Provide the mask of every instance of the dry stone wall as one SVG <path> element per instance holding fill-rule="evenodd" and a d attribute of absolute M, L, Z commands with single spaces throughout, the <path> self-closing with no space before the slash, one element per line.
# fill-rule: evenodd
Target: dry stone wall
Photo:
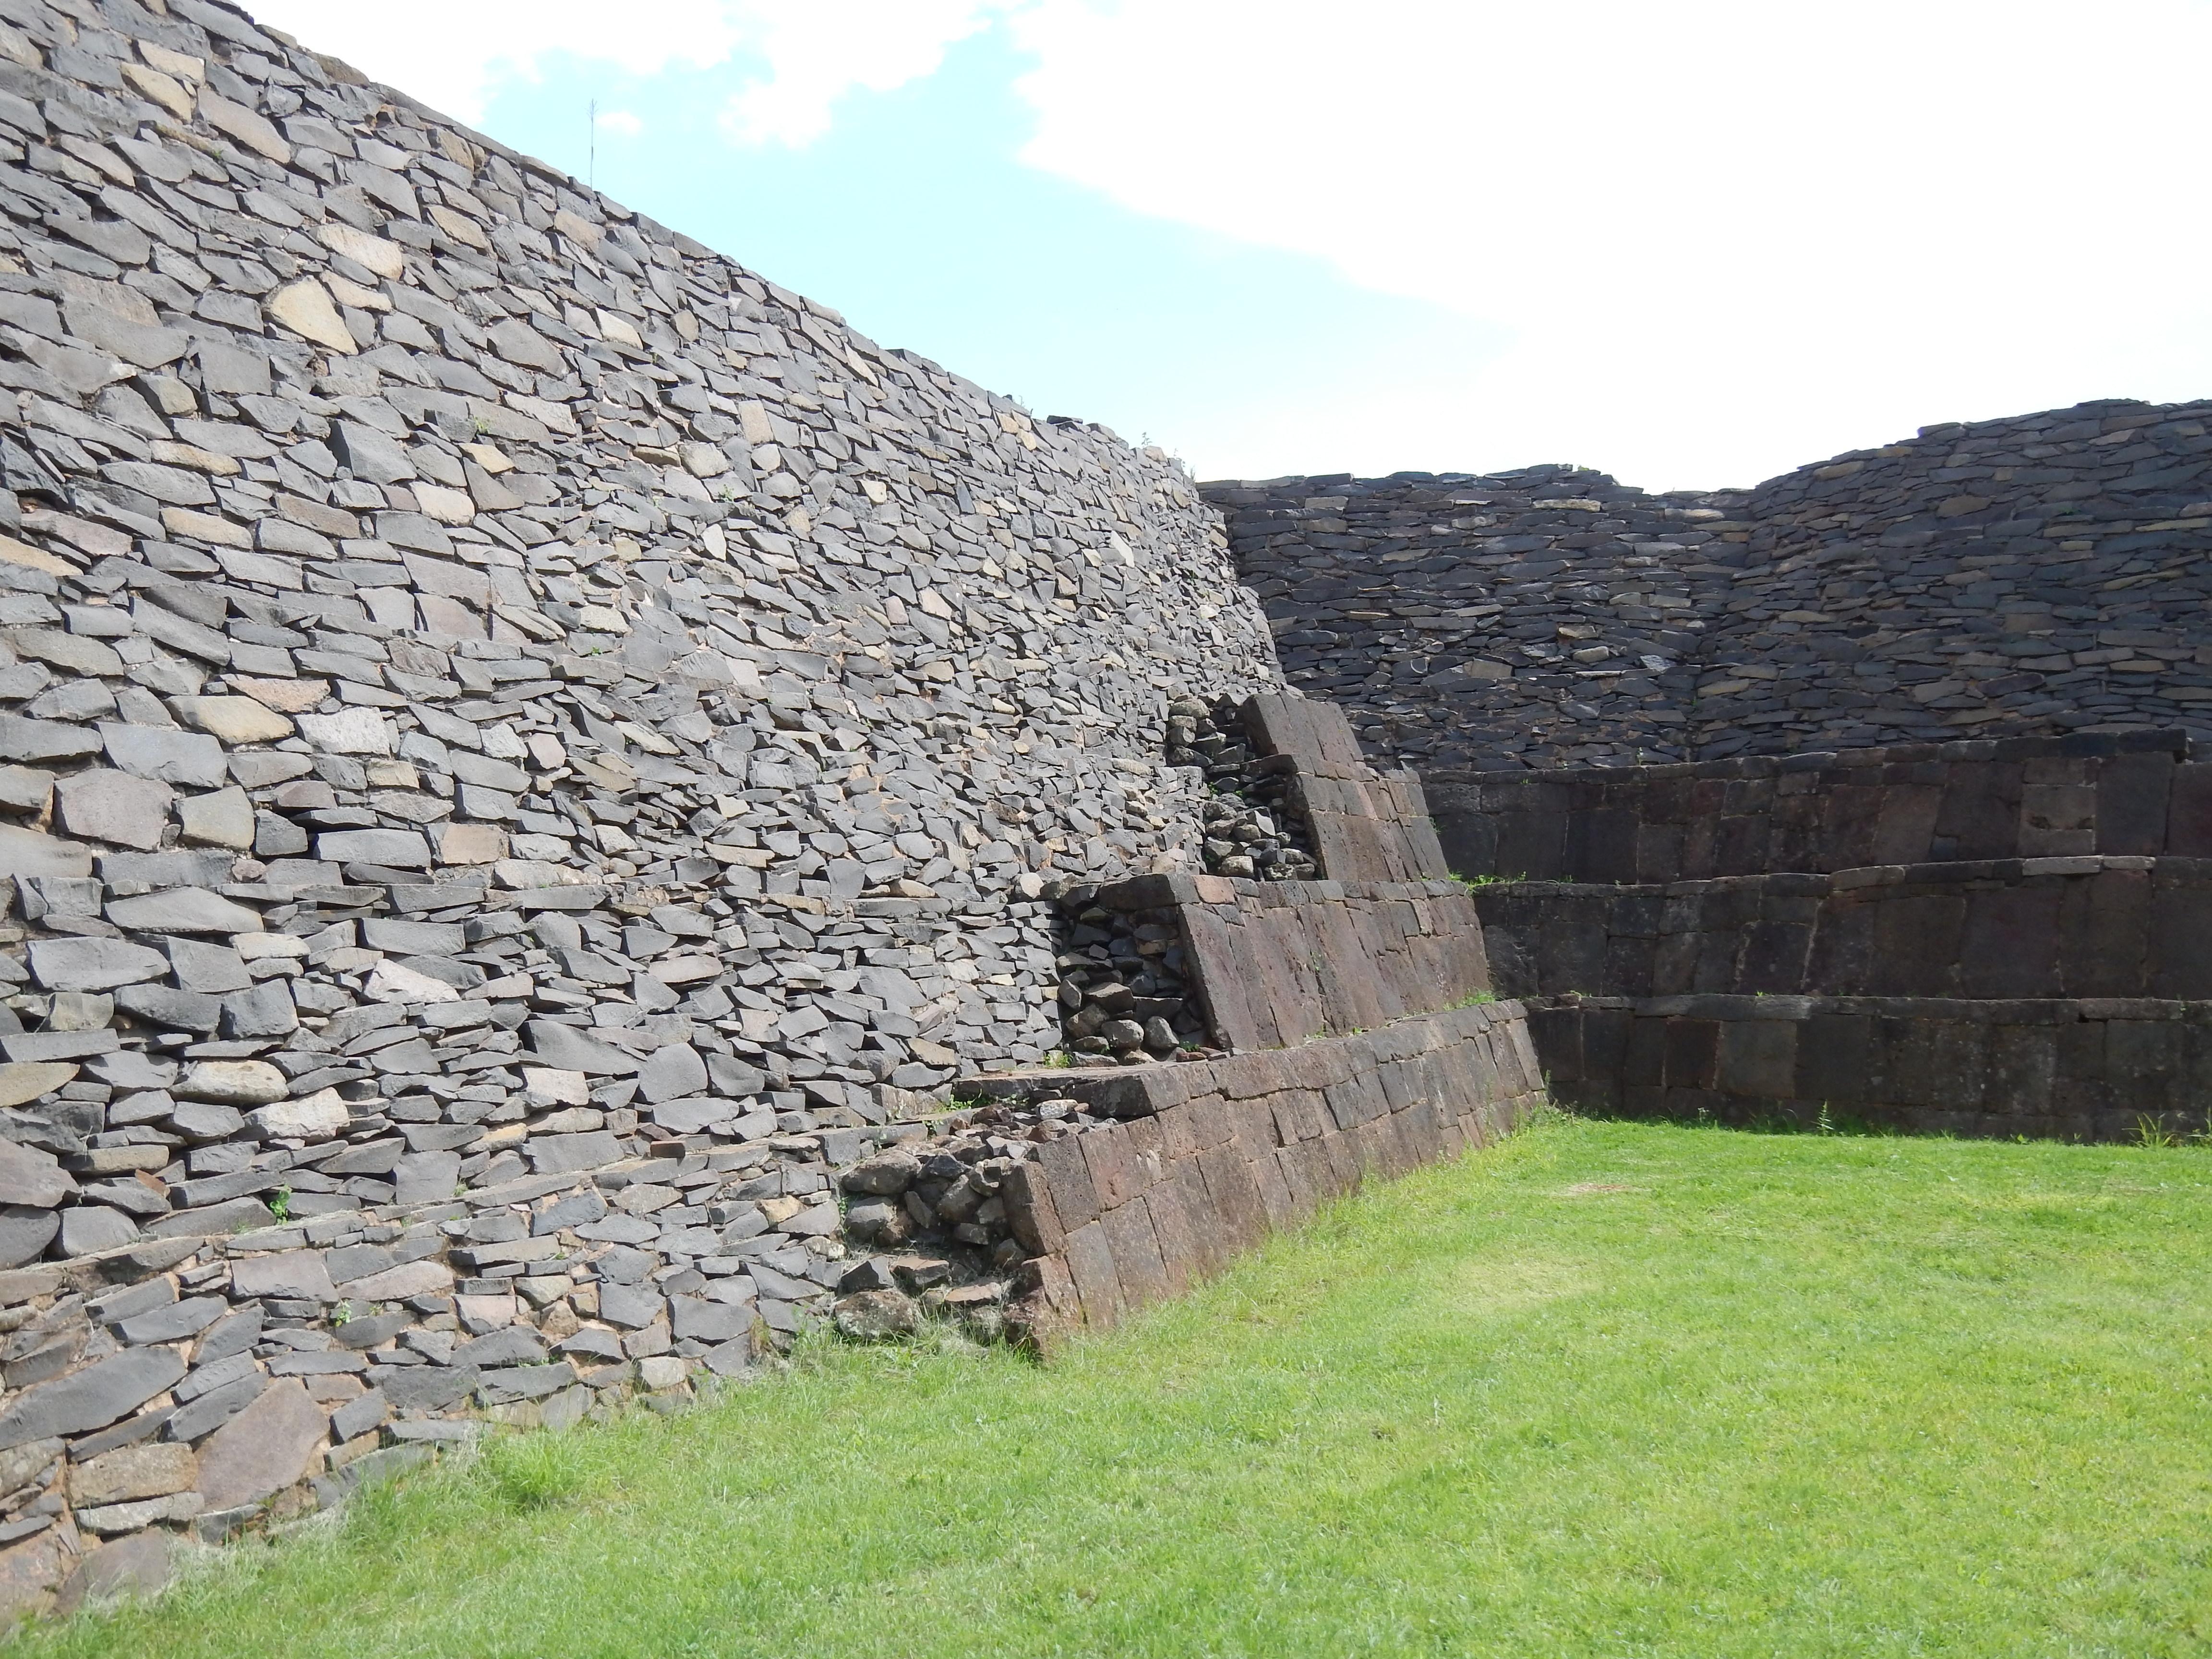
<path fill-rule="evenodd" d="M 1023 1252 L 997 1188 L 1047 1140 L 1103 1127 L 1066 1103 L 945 1118 L 954 1083 L 1033 1066 L 1058 1043 L 1062 887 L 1203 866 L 1210 796 L 1170 713 L 1281 690 L 1270 637 L 1213 514 L 1176 464 L 1076 421 L 1042 421 L 918 357 L 877 347 L 830 312 L 210 0 L 0 0 L 0 1606 L 16 1610 L 159 1575 L 172 1543 L 308 1509 L 494 1420 L 528 1425 L 687 1395 L 860 1296 L 899 1294 L 992 1328 Z M 903 1156 L 916 1170 L 885 1218 L 842 1172 Z"/>
<path fill-rule="evenodd" d="M 1269 645 L 1204 509 L 1174 466 L 1079 423 L 1045 424 L 924 362 L 878 349 L 825 312 L 217 6 L 52 6 L 14 4 L 0 107 L 11 165 L 0 187 L 0 421 L 9 459 L 1 738 L 15 898 L 5 1083 L 15 1133 L 70 1159 L 132 1146 L 153 1182 L 68 1223 L 70 1244 L 120 1243 L 216 1201 L 206 1181 L 275 1184 L 234 1151 L 244 1142 L 392 1141 L 398 1163 L 290 1183 L 301 1212 L 497 1180 L 617 1152 L 623 1136 L 796 1133 L 877 1122 L 963 1069 L 1034 1062 L 1054 1040 L 1048 878 L 1197 861 L 1198 795 L 1162 757 L 1166 706 L 1194 687 L 1243 693 L 1273 683 Z M 37 1255 L 27 1224 L 6 1251 Z"/>
<path fill-rule="evenodd" d="M 2118 400 L 1995 421 L 1925 428 L 1914 439 L 1814 464 L 1752 489 L 1650 495 L 1588 470 L 1547 466 L 1494 475 L 1337 476 L 1205 486 L 1227 515 L 1240 567 L 1266 603 L 1291 684 L 1351 706 L 1367 750 L 1382 762 L 1440 769 L 1641 763 L 1989 737 L 2203 726 L 2212 692 L 2212 642 L 2202 623 L 2212 542 L 2212 404 L 2157 406 Z"/>

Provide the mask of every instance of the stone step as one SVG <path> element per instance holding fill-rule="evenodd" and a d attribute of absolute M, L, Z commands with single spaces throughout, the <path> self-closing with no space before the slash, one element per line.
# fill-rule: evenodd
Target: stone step
<path fill-rule="evenodd" d="M 1741 1123 L 1827 1121 L 1918 1133 L 2106 1141 L 2136 1139 L 2147 1123 L 2165 1133 L 2203 1131 L 2212 1085 L 2212 1002 L 2166 999 L 1983 999 L 1694 995 L 1643 998 L 1557 997 L 1528 1006 L 1528 1029 L 1553 1098 L 1567 1109 L 1593 1114 Z"/>
<path fill-rule="evenodd" d="M 1879 996 L 2212 998 L 2212 859 L 2081 856 L 1875 866 L 1822 873 L 1783 873 L 1637 885 L 1528 882 L 1479 886 L 1474 894 L 1492 973 L 1502 994 L 1671 995 L 1694 992 Z"/>

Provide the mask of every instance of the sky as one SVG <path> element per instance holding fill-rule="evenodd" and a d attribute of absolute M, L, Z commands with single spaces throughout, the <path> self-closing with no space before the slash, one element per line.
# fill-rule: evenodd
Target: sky
<path fill-rule="evenodd" d="M 1078 415 L 1182 455 L 1200 478 L 1587 465 L 1652 489 L 1737 486 L 1931 425 L 2123 396 L 2169 403 L 2212 395 L 2212 125 L 2200 112 L 2212 55 L 2212 0 L 248 0 L 254 15 L 842 313 L 865 335 L 921 353 L 1044 414 Z"/>

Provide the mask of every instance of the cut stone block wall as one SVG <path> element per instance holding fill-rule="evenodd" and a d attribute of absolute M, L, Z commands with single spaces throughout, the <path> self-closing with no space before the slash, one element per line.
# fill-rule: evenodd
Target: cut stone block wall
<path fill-rule="evenodd" d="M 1561 1104 L 1578 1110 L 1740 1123 L 1782 1119 L 1809 1126 L 1821 1117 L 1915 1132 L 2109 1141 L 2136 1139 L 2145 1119 L 2169 1133 L 2203 1131 L 2212 1096 L 2212 1004 L 2153 999 L 1972 1000 L 1702 995 L 1658 999 L 1563 998 L 1530 1008 L 1529 1026 L 1548 1086 Z"/>
<path fill-rule="evenodd" d="M 2185 732 L 2150 732 L 1903 746 L 1674 765 L 1499 773 L 1432 772 L 1424 781 L 1450 868 L 1461 876 L 1620 882 L 1661 882 L 1778 872 L 1832 872 L 1879 865 L 2089 854 L 2212 856 L 2212 772 Z"/>
<path fill-rule="evenodd" d="M 1642 997 L 1707 993 L 1911 997 L 2212 999 L 2212 860 L 2088 856 L 1867 868 L 1826 874 L 1782 874 L 1628 887 L 1536 883 L 1494 884 L 1476 892 L 1492 970 L 1503 994 L 1527 997 L 1568 993 Z"/>
<path fill-rule="evenodd" d="M 1481 923 L 1466 890 L 1455 883 L 1248 882 L 1211 877 L 1146 877 L 1100 889 L 1097 902 L 1110 909 L 1173 912 L 1182 928 L 1187 962 L 1206 1009 L 1217 1047 L 1241 1051 L 1288 1048 L 1314 1038 L 1378 1026 L 1411 1014 L 1446 1008 L 1491 991 Z"/>
<path fill-rule="evenodd" d="M 1008 1077 L 983 1085 L 999 1096 L 1073 1094 L 1115 1126 L 1049 1142 L 1007 1182 L 1008 1211 L 1018 1237 L 1033 1250 L 1013 1316 L 1047 1347 L 1079 1326 L 1107 1327 L 1139 1307 L 1182 1292 L 1276 1231 L 1309 1218 L 1316 1206 L 1372 1178 L 1391 1177 L 1510 1133 L 1542 1099 L 1542 1085 L 1519 1006 L 1500 1003 L 1413 1016 L 1371 1031 L 1218 1060 L 1090 1073 Z"/>

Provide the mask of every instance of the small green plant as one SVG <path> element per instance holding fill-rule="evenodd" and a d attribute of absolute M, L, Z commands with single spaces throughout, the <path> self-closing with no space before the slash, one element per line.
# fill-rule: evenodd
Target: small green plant
<path fill-rule="evenodd" d="M 1048 1068 L 1059 1069 L 1067 1069 L 1073 1066 L 1072 1056 L 1064 1049 L 1056 1048 L 1048 1052 L 1044 1063 Z"/>
<path fill-rule="evenodd" d="M 1449 1008 L 1454 1009 L 1494 1004 L 1499 1000 L 1494 992 L 1488 990 L 1480 990 L 1470 994 L 1449 1005 Z"/>
<path fill-rule="evenodd" d="M 335 1305 L 331 1316 L 333 1325 L 343 1326 L 352 1322 L 356 1316 L 349 1301 L 342 1300 Z"/>
<path fill-rule="evenodd" d="M 1530 879 L 1525 872 L 1510 874 L 1502 873 L 1488 873 L 1471 876 L 1454 872 L 1452 879 L 1465 888 L 1474 890 L 1493 885 L 1522 883 Z"/>
<path fill-rule="evenodd" d="M 2138 1144 L 2146 1149 L 2199 1147 L 2212 1144 L 2212 1128 L 2179 1132 L 2166 1128 L 2160 1121 L 2148 1115 L 2139 1115 L 2136 1121 L 2136 1134 Z"/>
<path fill-rule="evenodd" d="M 288 1222 L 293 1218 L 291 1211 L 292 1190 L 288 1184 L 279 1188 L 270 1202 L 270 1214 L 278 1223 Z"/>
<path fill-rule="evenodd" d="M 483 1445 L 478 1464 L 498 1498 L 511 1510 L 520 1511 L 546 1509 L 573 1500 L 590 1484 L 590 1472 L 575 1441 L 562 1436 L 526 1433 L 501 1435 Z"/>

